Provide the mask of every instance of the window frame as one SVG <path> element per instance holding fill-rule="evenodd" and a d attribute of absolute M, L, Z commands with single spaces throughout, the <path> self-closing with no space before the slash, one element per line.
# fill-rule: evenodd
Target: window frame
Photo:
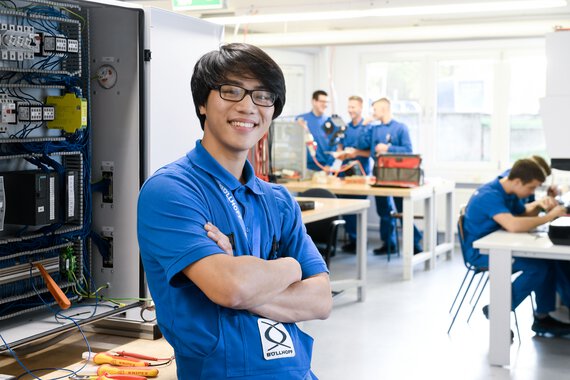
<path fill-rule="evenodd" d="M 422 82 L 420 86 L 420 104 L 421 108 L 419 138 L 419 145 L 415 149 L 422 154 L 426 176 L 431 177 L 444 177 L 452 179 L 459 183 L 484 183 L 513 164 L 510 160 L 510 119 L 509 108 L 510 76 L 510 59 L 514 57 L 529 56 L 545 56 L 544 40 L 531 40 L 515 41 L 470 41 L 460 45 L 456 43 L 437 43 L 416 45 L 412 52 L 407 45 L 391 45 L 377 51 L 361 54 L 360 59 L 361 81 L 360 90 L 366 97 L 366 68 L 368 64 L 376 62 L 394 63 L 404 61 L 419 61 L 422 68 Z M 484 162 L 453 161 L 455 162 L 437 161 L 436 157 L 437 141 L 437 89 L 438 61 L 486 60 L 493 62 L 493 81 L 492 90 L 493 96 L 491 122 L 491 142 L 490 161 Z M 365 109 L 365 113 L 371 111 Z"/>

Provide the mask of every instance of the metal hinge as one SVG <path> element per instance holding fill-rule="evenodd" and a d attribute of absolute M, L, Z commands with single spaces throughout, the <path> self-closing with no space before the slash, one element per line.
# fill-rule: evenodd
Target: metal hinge
<path fill-rule="evenodd" d="M 149 49 L 145 49 L 144 52 L 144 61 L 150 61 L 152 57 L 152 54 L 150 50 Z"/>

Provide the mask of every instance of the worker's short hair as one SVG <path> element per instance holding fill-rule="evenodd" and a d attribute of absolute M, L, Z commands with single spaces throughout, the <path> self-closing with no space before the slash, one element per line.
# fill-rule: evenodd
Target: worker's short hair
<path fill-rule="evenodd" d="M 391 106 L 391 102 L 388 98 L 384 97 L 381 98 L 373 102 L 372 105 L 377 104 L 375 103 L 383 102 L 387 103 L 389 107 Z"/>
<path fill-rule="evenodd" d="M 221 46 L 219 50 L 209 52 L 202 56 L 195 65 L 191 81 L 191 90 L 196 112 L 201 124 L 201 128 L 204 129 L 206 115 L 200 114 L 200 106 L 205 106 L 210 92 L 226 82 L 229 76 L 259 80 L 265 89 L 275 93 L 276 97 L 274 108 L 273 119 L 277 118 L 282 112 L 286 98 L 286 90 L 284 77 L 282 71 L 275 61 L 261 49 L 253 45 L 242 43 L 232 43 Z"/>
<path fill-rule="evenodd" d="M 508 177 L 509 180 L 520 179 L 523 184 L 531 183 L 533 180 L 537 180 L 542 183 L 545 181 L 548 174 L 541 165 L 531 158 L 524 158 L 516 161 L 511 170 Z"/>
<path fill-rule="evenodd" d="M 327 92 L 326 92 L 323 90 L 317 90 L 313 92 L 312 97 L 313 100 L 318 101 L 320 95 L 329 97 L 328 96 Z"/>
<path fill-rule="evenodd" d="M 355 95 L 348 97 L 349 102 L 350 101 L 356 101 L 362 104 L 363 102 L 363 98 L 359 96 Z"/>

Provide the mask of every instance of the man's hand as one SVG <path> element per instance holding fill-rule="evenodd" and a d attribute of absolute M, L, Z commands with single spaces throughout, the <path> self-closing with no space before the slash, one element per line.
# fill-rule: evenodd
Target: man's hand
<path fill-rule="evenodd" d="M 380 143 L 375 146 L 375 151 L 376 155 L 383 154 L 387 152 L 388 152 L 389 145 L 381 143 Z"/>
<path fill-rule="evenodd" d="M 566 215 L 567 213 L 566 207 L 559 205 L 557 205 L 548 212 L 547 216 L 551 217 L 550 221 L 551 220 L 553 220 L 559 217 Z"/>
<path fill-rule="evenodd" d="M 228 237 L 224 234 L 215 226 L 209 222 L 203 227 L 207 232 L 207 236 L 217 244 L 221 248 L 223 252 L 233 257 L 233 251 L 231 243 Z"/>
<path fill-rule="evenodd" d="M 357 151 L 355 148 L 351 147 L 348 147 L 343 150 L 343 151 L 338 153 L 335 158 L 337 158 L 341 160 L 353 159 L 354 158 L 357 156 Z"/>
<path fill-rule="evenodd" d="M 545 211 L 549 211 L 558 206 L 558 203 L 554 198 L 546 196 L 548 197 L 541 198 L 538 202 L 539 206 Z"/>

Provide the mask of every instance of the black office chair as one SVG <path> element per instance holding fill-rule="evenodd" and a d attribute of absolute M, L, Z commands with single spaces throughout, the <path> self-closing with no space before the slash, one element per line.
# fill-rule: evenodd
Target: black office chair
<path fill-rule="evenodd" d="M 451 314 L 458 298 L 470 273 L 472 273 L 471 279 L 464 291 L 463 296 L 450 325 L 447 333 L 449 334 L 459 313 L 467 295 L 475 277 L 475 276 L 480 275 L 478 283 L 473 293 L 469 302 L 472 302 L 483 279 L 485 278 L 485 281 L 479 292 L 476 300 L 472 307 L 471 311 L 467 320 L 469 322 L 485 288 L 487 285 L 489 280 L 488 271 L 488 267 L 478 267 L 468 262 L 465 255 L 464 242 L 464 230 L 463 226 L 464 220 L 465 206 L 460 208 L 460 213 L 457 224 L 460 247 L 465 265 L 467 269 L 466 273 L 450 308 L 449 313 Z M 515 324 L 517 331 L 517 335 L 520 343 L 520 334 L 516 312 L 514 311 Z"/>
<path fill-rule="evenodd" d="M 307 233 L 310 236 L 322 255 L 328 267 L 330 267 L 330 258 L 335 255 L 336 250 L 338 231 L 340 226 L 345 224 L 345 221 L 339 216 L 337 216 L 306 224 Z M 337 198 L 336 195 L 328 190 L 320 188 L 313 188 L 299 194 L 299 196 L 308 197 L 331 198 Z"/>

